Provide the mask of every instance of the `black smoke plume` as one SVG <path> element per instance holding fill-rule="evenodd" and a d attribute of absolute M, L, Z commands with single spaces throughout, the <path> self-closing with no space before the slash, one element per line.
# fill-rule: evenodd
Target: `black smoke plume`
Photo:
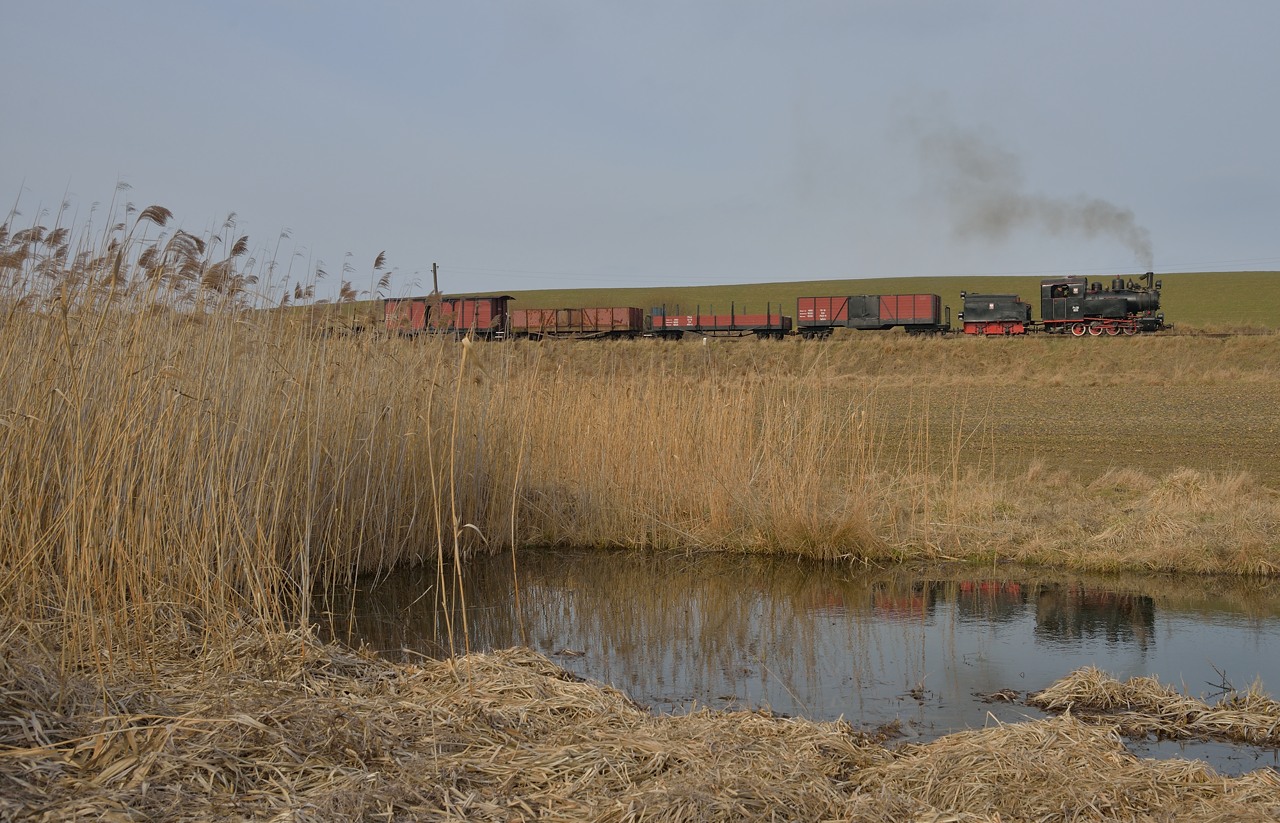
<path fill-rule="evenodd" d="M 946 124 L 923 125 L 917 122 L 912 127 L 932 184 L 937 186 L 951 212 L 956 235 L 965 238 L 1004 239 L 1018 229 L 1039 228 L 1060 236 L 1072 234 L 1088 238 L 1110 237 L 1131 250 L 1145 271 L 1155 268 L 1150 232 L 1137 222 L 1133 211 L 1099 198 L 1080 196 L 1069 198 L 1047 196 L 1026 191 L 1019 160 L 1016 156 L 977 135 Z"/>

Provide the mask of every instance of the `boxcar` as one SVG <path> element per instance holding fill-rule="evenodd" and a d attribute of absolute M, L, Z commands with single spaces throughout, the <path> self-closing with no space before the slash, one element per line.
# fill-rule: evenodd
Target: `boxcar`
<path fill-rule="evenodd" d="M 507 335 L 509 319 L 508 306 L 513 297 L 507 295 L 495 296 L 470 296 L 448 297 L 436 296 L 384 299 L 384 313 L 386 328 L 390 331 L 402 334 L 450 334 L 457 337 L 470 335 L 487 339 L 501 339 Z"/>

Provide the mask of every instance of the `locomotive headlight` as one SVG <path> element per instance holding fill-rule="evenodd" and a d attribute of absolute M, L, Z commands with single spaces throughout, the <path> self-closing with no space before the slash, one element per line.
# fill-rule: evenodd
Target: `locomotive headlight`
<path fill-rule="evenodd" d="M 1159 291 L 1162 287 L 1162 281 L 1157 280 L 1155 283 L 1155 289 Z"/>

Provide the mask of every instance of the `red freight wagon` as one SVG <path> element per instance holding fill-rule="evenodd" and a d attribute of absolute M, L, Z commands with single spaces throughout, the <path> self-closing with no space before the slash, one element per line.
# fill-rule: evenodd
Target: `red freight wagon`
<path fill-rule="evenodd" d="M 879 316 L 882 323 L 891 323 L 895 325 L 915 325 L 926 324 L 935 325 L 941 322 L 941 299 L 938 295 L 928 294 L 910 294 L 908 295 L 884 295 L 879 298 L 880 307 Z"/>
<path fill-rule="evenodd" d="M 798 327 L 802 329 L 815 326 L 828 326 L 845 325 L 848 319 L 849 297 L 802 297 L 798 299 L 796 318 Z"/>
<path fill-rule="evenodd" d="M 411 333 L 420 332 L 426 329 L 427 307 L 426 298 L 408 298 L 406 299 L 389 299 L 384 301 L 385 323 L 388 331 L 402 333 Z"/>
<path fill-rule="evenodd" d="M 733 304 L 728 315 L 702 314 L 700 309 L 691 314 L 682 314 L 678 307 L 672 312 L 664 306 L 651 309 L 651 322 L 653 333 L 659 336 L 670 338 L 680 338 L 685 332 L 711 336 L 739 336 L 754 335 L 760 337 L 781 338 L 792 329 L 792 318 L 781 314 L 781 310 L 774 314 L 770 305 L 764 314 L 738 314 Z"/>
<path fill-rule="evenodd" d="M 636 307 L 608 307 L 604 308 L 540 309 L 514 310 L 511 314 L 509 330 L 513 336 L 572 338 L 630 337 L 638 336 L 645 331 L 643 311 Z"/>
<path fill-rule="evenodd" d="M 902 295 L 866 295 L 842 297 L 800 297 L 797 302 L 797 328 L 802 335 L 808 337 L 826 337 L 836 326 L 867 330 L 903 327 L 910 333 L 935 333 L 949 330 L 949 318 L 945 318 L 940 296 L 933 294 L 906 294 Z"/>
<path fill-rule="evenodd" d="M 469 334 L 488 339 L 503 338 L 507 333 L 509 295 L 476 297 L 420 297 L 387 299 L 383 302 L 387 330 L 404 334 L 441 333 L 461 337 Z"/>

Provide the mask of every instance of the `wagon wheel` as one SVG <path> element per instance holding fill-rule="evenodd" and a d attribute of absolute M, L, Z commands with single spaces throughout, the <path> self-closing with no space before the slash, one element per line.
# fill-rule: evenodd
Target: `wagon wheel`
<path fill-rule="evenodd" d="M 1072 336 L 1081 337 L 1086 333 L 1086 326 L 1082 323 L 1073 323 L 1070 328 Z"/>
<path fill-rule="evenodd" d="M 1096 323 L 1094 323 L 1089 325 L 1088 329 L 1088 333 L 1092 336 L 1099 336 L 1102 334 L 1103 330 L 1102 326 Z"/>

